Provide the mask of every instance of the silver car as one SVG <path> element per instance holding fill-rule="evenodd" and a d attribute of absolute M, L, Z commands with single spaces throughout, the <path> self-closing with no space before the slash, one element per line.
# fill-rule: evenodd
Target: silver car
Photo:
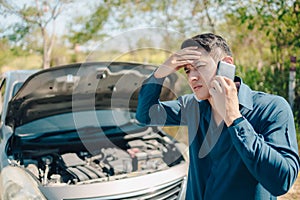
<path fill-rule="evenodd" d="M 1 172 L 0 181 L 0 194 L 2 200 L 13 199 L 91 199 L 181 199 L 185 197 L 187 165 L 186 152 L 186 146 L 182 143 L 178 142 L 159 127 L 154 126 L 150 127 L 141 126 L 135 119 L 135 110 L 137 105 L 139 89 L 146 77 L 152 72 L 155 67 L 136 63 L 116 62 L 110 63 L 102 62 L 72 64 L 39 71 L 16 71 L 3 74 L 1 78 L 1 119 L 0 168 Z M 164 85 L 162 99 L 174 98 L 178 77 L 174 75 L 167 78 Z"/>

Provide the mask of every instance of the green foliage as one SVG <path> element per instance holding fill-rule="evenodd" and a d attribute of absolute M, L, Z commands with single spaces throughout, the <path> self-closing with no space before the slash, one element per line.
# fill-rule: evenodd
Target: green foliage
<path fill-rule="evenodd" d="M 254 5 L 253 3 L 249 3 L 241 7 L 238 7 L 233 15 L 235 20 L 240 23 L 239 25 L 247 24 L 247 25 L 249 31 L 255 30 L 265 35 L 270 43 L 270 49 L 273 54 L 273 61 L 276 62 L 282 63 L 286 61 L 286 55 L 289 60 L 289 55 L 295 54 L 299 51 L 300 35 L 300 1 L 273 0 L 268 1 L 257 1 Z"/>
<path fill-rule="evenodd" d="M 297 127 L 299 131 L 298 132 L 300 135 L 300 69 L 299 64 L 298 65 L 298 67 L 296 69 L 296 81 L 295 96 L 294 113 L 296 124 Z M 298 61 L 297 64 L 300 60 L 298 56 Z"/>
<path fill-rule="evenodd" d="M 282 96 L 283 97 L 287 99 L 288 99 L 288 92 L 289 72 L 287 67 L 283 69 L 280 69 L 276 67 L 265 66 L 267 67 L 263 67 L 260 71 L 256 68 L 240 68 L 241 73 L 240 71 L 241 77 L 242 77 L 244 82 L 250 86 L 251 88 L 255 90 Z"/>
<path fill-rule="evenodd" d="M 300 1 L 272 0 L 269 1 L 256 1 L 256 3 L 244 1 L 240 6 L 236 6 L 233 12 L 226 15 L 226 24 L 233 28 L 230 34 L 236 36 L 232 38 L 232 46 L 236 56 L 236 60 L 238 64 L 244 66 L 239 68 L 241 75 L 246 83 L 250 85 L 253 89 L 282 96 L 288 100 L 289 75 L 290 61 L 290 56 L 296 56 L 300 55 Z M 299 131 L 300 117 L 300 96 L 299 83 L 300 77 L 299 64 L 299 56 L 296 66 L 296 81 L 294 111 L 296 125 Z"/>
<path fill-rule="evenodd" d="M 105 36 L 99 33 L 107 19 L 108 18 L 110 9 L 106 6 L 105 5 L 101 5 L 96 8 L 96 9 L 88 18 L 84 17 L 79 17 L 75 20 L 76 26 L 80 25 L 81 26 L 80 30 L 72 29 L 72 27 L 69 36 L 67 36 L 69 41 L 73 44 L 83 44 L 91 40 L 92 39 L 98 39 Z M 74 25 L 72 24 L 69 26 L 71 27 Z"/>
<path fill-rule="evenodd" d="M 25 37 L 29 32 L 30 27 L 22 23 L 17 23 L 12 26 L 11 25 L 12 33 L 7 35 L 7 39 L 8 37 L 9 41 L 11 41 L 15 43 L 20 41 L 25 38 Z"/>
<path fill-rule="evenodd" d="M 274 67 L 266 66 L 259 70 L 255 67 L 249 68 L 238 67 L 239 74 L 242 78 L 244 82 L 248 85 L 254 90 L 260 91 L 281 96 L 285 98 L 288 102 L 289 77 L 290 63 L 285 63 L 284 67 L 278 68 L 280 67 Z M 294 112 L 295 122 L 298 131 L 300 128 L 300 89 L 299 85 L 300 81 L 300 69 L 298 66 L 296 73 L 296 81 L 295 96 L 293 112 Z"/>

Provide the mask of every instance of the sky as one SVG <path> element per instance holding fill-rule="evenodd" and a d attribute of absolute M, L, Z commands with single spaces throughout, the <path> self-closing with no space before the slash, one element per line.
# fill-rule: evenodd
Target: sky
<path fill-rule="evenodd" d="M 61 15 L 60 14 L 56 20 L 56 34 L 60 36 L 64 34 L 66 31 L 66 26 L 74 17 L 82 15 L 82 16 L 90 14 L 91 8 L 90 10 L 90 6 L 93 6 L 93 2 L 96 2 L 94 1 L 85 1 L 75 0 L 73 5 L 69 5 L 69 7 L 64 6 L 63 8 L 64 10 Z M 14 24 L 20 22 L 20 18 L 15 15 L 3 15 L 0 19 L 0 27 L 2 31 L 2 35 L 0 32 L 0 37 L 4 36 L 3 35 L 3 30 L 7 30 L 9 26 Z M 20 7 L 27 3 L 31 1 L 22 0 L 18 0 L 18 6 Z M 51 27 L 49 25 L 49 31 L 51 31 Z"/>

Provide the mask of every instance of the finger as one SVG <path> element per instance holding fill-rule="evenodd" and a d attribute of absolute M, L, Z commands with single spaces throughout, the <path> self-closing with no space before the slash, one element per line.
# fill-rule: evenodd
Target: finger
<path fill-rule="evenodd" d="M 235 86 L 235 84 L 233 80 L 227 77 L 224 77 L 224 79 L 227 84 L 227 85 L 231 86 Z"/>
<path fill-rule="evenodd" d="M 188 63 L 197 61 L 202 56 L 200 55 L 174 55 L 171 59 L 172 63 L 178 62 L 180 61 L 184 61 L 188 62 Z"/>
<path fill-rule="evenodd" d="M 215 89 L 217 91 L 215 92 L 222 93 L 223 92 L 223 88 L 221 86 L 220 82 L 217 80 L 213 80 L 211 83 L 211 87 Z"/>
<path fill-rule="evenodd" d="M 209 90 L 209 94 L 214 97 L 216 95 L 216 91 L 215 88 L 211 87 Z"/>
<path fill-rule="evenodd" d="M 175 60 L 180 61 L 193 61 L 193 62 L 197 61 L 202 57 L 198 55 L 183 55 L 185 56 L 180 56 L 174 57 Z"/>
<path fill-rule="evenodd" d="M 196 49 L 198 49 L 198 46 L 188 46 L 190 47 L 186 47 L 181 50 L 183 50 Z"/>
<path fill-rule="evenodd" d="M 187 65 L 191 64 L 193 62 L 191 61 L 177 61 L 174 63 L 172 63 L 174 66 L 176 70 L 178 70 L 186 66 Z"/>
<path fill-rule="evenodd" d="M 171 60 L 171 64 L 178 65 L 184 65 L 191 64 L 195 61 L 191 59 L 175 59 L 175 58 Z"/>
<path fill-rule="evenodd" d="M 225 81 L 226 77 L 222 76 L 216 76 L 215 79 L 216 80 L 218 81 L 223 91 L 228 90 L 228 89 L 230 86 L 226 80 Z"/>
<path fill-rule="evenodd" d="M 178 61 L 193 60 L 191 61 L 199 60 L 202 55 L 201 52 L 197 51 L 180 51 L 173 54 L 173 59 L 175 59 Z"/>
<path fill-rule="evenodd" d="M 234 83 L 231 79 L 227 78 L 229 77 L 221 76 L 218 75 L 214 78 L 220 82 L 220 84 L 226 87 L 233 85 L 231 84 L 233 83 L 234 85 Z"/>
<path fill-rule="evenodd" d="M 199 54 L 203 53 L 202 52 L 198 50 L 200 49 L 183 49 L 179 51 L 182 52 L 186 52 Z"/>
<path fill-rule="evenodd" d="M 180 56 L 187 55 L 196 55 L 200 56 L 203 54 L 199 51 L 194 49 L 183 49 L 175 53 L 177 55 L 182 55 Z"/>
<path fill-rule="evenodd" d="M 197 59 L 197 61 L 200 57 L 201 59 L 202 54 L 195 54 L 191 53 L 193 54 L 185 54 L 179 55 L 175 58 L 183 60 L 193 59 Z"/>

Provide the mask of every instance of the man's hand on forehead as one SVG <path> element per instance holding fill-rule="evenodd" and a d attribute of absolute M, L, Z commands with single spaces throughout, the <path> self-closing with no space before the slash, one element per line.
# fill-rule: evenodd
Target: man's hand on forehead
<path fill-rule="evenodd" d="M 155 73 L 155 77 L 160 78 L 165 77 L 174 72 L 187 65 L 195 65 L 200 59 L 203 54 L 207 54 L 207 53 L 202 51 L 203 49 L 196 46 L 189 46 L 178 51 L 171 55 L 158 69 Z"/>
<path fill-rule="evenodd" d="M 199 52 L 199 48 L 195 46 L 191 46 L 193 47 L 188 47 L 180 50 L 177 52 L 173 54 L 171 62 L 176 65 L 177 65 L 176 70 L 181 69 L 179 68 L 185 67 L 189 65 L 193 66 L 198 63 L 203 53 L 200 50 Z"/>

